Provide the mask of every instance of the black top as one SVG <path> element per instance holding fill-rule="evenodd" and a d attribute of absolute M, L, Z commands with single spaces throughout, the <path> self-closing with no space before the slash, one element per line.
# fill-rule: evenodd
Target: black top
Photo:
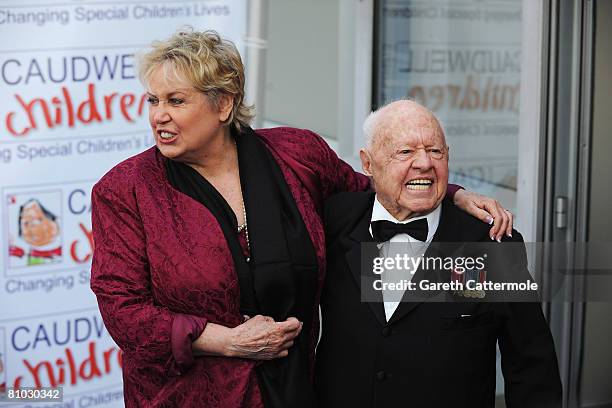
<path fill-rule="evenodd" d="M 273 317 L 277 321 L 283 321 L 292 316 L 304 323 L 303 329 L 286 357 L 265 362 L 257 366 L 256 371 L 265 406 L 270 408 L 291 407 L 315 407 L 315 399 L 308 373 L 308 343 L 312 327 L 312 311 L 314 307 L 318 266 L 314 247 L 290 190 L 278 165 L 268 150 L 250 128 L 241 133 L 234 133 L 238 151 L 238 158 L 242 191 L 247 217 L 251 261 L 247 263 L 238 239 L 236 218 L 231 208 L 215 187 L 190 166 L 171 160 L 166 161 L 167 176 L 173 186 L 208 208 L 219 223 L 231 252 L 240 287 L 241 313 L 252 316 L 259 314 Z"/>

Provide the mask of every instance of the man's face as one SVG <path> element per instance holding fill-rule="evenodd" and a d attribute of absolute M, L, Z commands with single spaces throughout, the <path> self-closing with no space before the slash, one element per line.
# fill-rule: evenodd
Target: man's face
<path fill-rule="evenodd" d="M 407 218 L 429 213 L 440 204 L 446 193 L 448 178 L 448 150 L 441 128 L 431 115 L 422 108 L 416 111 L 391 112 L 380 117 L 377 136 L 372 146 L 367 150 L 362 150 L 361 154 L 364 171 L 372 177 L 379 201 L 394 217 L 401 221 Z"/>
<path fill-rule="evenodd" d="M 36 246 L 43 246 L 52 242 L 55 238 L 59 230 L 56 222 L 46 217 L 39 205 L 35 203 L 33 203 L 23 210 L 21 221 L 21 228 L 24 240 L 31 245 Z"/>

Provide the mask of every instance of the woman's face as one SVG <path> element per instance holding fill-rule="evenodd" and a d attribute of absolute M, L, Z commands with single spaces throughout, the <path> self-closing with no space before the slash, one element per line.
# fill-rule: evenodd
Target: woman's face
<path fill-rule="evenodd" d="M 170 67 L 166 71 L 162 65 L 152 72 L 148 80 L 149 120 L 157 146 L 164 157 L 188 163 L 197 163 L 204 159 L 209 148 L 214 141 L 219 140 L 226 128 L 223 123 L 229 116 L 231 109 L 231 99 L 227 97 L 222 99 L 218 110 L 211 106 L 206 96 L 194 88 L 185 80 L 177 79 Z M 167 71 L 171 75 L 164 75 Z"/>

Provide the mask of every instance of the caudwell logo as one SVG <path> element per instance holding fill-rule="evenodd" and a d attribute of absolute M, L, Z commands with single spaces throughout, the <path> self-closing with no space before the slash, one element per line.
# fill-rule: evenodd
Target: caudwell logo
<path fill-rule="evenodd" d="M 58 128 L 63 130 L 94 125 L 103 125 L 108 129 L 108 124 L 116 122 L 117 126 L 124 128 L 128 124 L 138 122 L 146 112 L 146 95 L 136 81 L 135 62 L 133 53 L 123 53 L 68 55 L 56 52 L 49 52 L 36 57 L 26 58 L 20 55 L 9 56 L 5 59 L 0 59 L 0 84 L 14 90 L 7 99 L 5 107 L 0 114 L 6 134 L 14 138 L 23 138 L 39 132 L 48 133 L 52 130 Z"/>
<path fill-rule="evenodd" d="M 51 264 L 61 263 L 63 257 L 62 238 L 62 190 L 51 190 L 43 192 L 27 192 L 16 194 L 10 194 L 6 195 L 8 234 L 8 261 L 9 268 L 34 267 Z"/>
<path fill-rule="evenodd" d="M 68 182 L 57 185 L 49 185 L 42 189 L 35 186 L 17 186 L 4 189 L 2 195 L 2 209 L 5 240 L 4 255 L 8 262 L 3 263 L 5 277 L 20 278 L 26 275 L 38 275 L 53 272 L 64 272 L 77 269 L 82 269 L 91 262 L 93 251 L 93 239 L 91 229 L 91 203 L 90 192 L 94 181 L 78 181 L 73 183 Z"/>
<path fill-rule="evenodd" d="M 43 321 L 30 321 L 11 328 L 9 337 L 12 359 L 10 386 L 15 388 L 28 387 L 46 387 L 90 385 L 107 385 L 114 382 L 121 371 L 122 361 L 122 351 L 111 341 L 100 316 L 93 315 L 66 317 L 59 316 Z"/>

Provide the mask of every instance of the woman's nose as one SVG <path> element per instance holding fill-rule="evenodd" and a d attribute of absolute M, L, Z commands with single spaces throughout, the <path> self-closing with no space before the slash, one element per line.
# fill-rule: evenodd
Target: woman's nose
<path fill-rule="evenodd" d="M 163 106 L 158 106 L 156 107 L 152 107 L 150 108 L 155 110 L 152 113 L 152 115 L 154 123 L 159 124 L 166 123 L 171 120 L 170 114 L 168 112 Z"/>

